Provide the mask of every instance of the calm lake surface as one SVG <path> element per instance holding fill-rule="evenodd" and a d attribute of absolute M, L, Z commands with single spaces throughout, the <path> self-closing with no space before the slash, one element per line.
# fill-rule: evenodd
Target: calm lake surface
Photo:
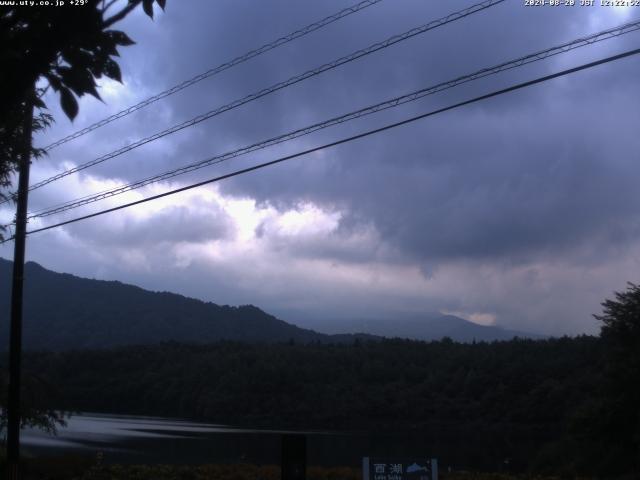
<path fill-rule="evenodd" d="M 307 438 L 308 464 L 313 465 L 343 465 L 360 466 L 362 456 L 391 455 L 397 452 L 406 455 L 424 455 L 424 445 L 414 439 L 353 433 L 327 432 L 298 432 L 271 430 L 255 430 L 161 418 L 89 414 L 79 414 L 67 419 L 67 426 L 58 429 L 56 437 L 33 429 L 22 430 L 23 454 L 37 456 L 63 455 L 69 453 L 95 456 L 101 451 L 107 463 L 153 463 L 176 464 L 233 463 L 277 464 L 280 460 L 282 435 L 288 433 L 304 433 Z"/>

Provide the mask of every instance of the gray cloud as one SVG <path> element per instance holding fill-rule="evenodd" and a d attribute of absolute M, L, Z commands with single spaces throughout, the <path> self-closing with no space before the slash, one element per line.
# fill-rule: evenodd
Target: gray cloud
<path fill-rule="evenodd" d="M 236 217 L 219 206 L 206 203 L 168 206 L 150 218 L 125 215 L 86 223 L 33 238 L 32 258 L 77 273 L 136 282 L 151 288 L 169 289 L 223 303 L 255 303 L 269 310 L 326 315 L 432 311 L 440 309 L 495 314 L 500 324 L 547 333 L 594 331 L 589 315 L 612 290 L 622 288 L 634 271 L 620 265 L 634 265 L 640 232 L 638 138 L 638 60 L 633 58 L 431 118 L 399 129 L 224 182 L 219 190 L 229 199 L 247 198 L 283 213 L 307 203 L 340 216 L 334 230 L 294 235 L 281 233 L 272 217 L 261 222 L 256 242 L 264 251 L 249 263 L 234 249 Z M 618 24 L 630 18 L 607 8 L 525 8 L 520 1 L 510 1 L 482 13 L 426 34 L 277 93 L 117 158 L 65 182 L 32 193 L 31 208 L 42 208 L 87 193 L 92 181 L 128 182 L 216 154 Z M 61 116 L 54 96 L 47 97 L 58 124 L 36 141 L 43 144 L 347 5 L 343 2 L 201 1 L 184 6 L 175 1 L 153 22 L 138 13 L 121 25 L 139 44 L 122 52 L 126 89 L 102 88 L 107 105 L 85 98 L 75 126 Z M 215 77 L 56 150 L 34 166 L 34 178 L 43 178 L 67 164 L 78 164 L 303 71 L 473 3 L 465 2 L 387 1 Z M 402 107 L 334 128 L 174 180 L 172 187 L 311 147 L 635 46 L 640 33 L 633 34 L 460 87 Z M 226 242 L 238 257 L 197 262 L 178 247 L 182 243 L 202 245 L 215 241 Z M 391 285 L 387 294 L 366 283 L 387 274 Z M 305 272 L 305 262 L 319 262 L 321 273 Z M 335 264 L 336 282 L 323 269 Z M 123 260 L 117 267 L 108 262 L 112 254 Z M 421 273 L 403 283 L 411 268 Z M 84 254 L 67 258 L 69 247 Z"/>
<path fill-rule="evenodd" d="M 146 218 L 139 218 L 128 216 L 113 217 L 108 220 L 88 222 L 84 224 L 78 223 L 69 227 L 70 234 L 79 236 L 89 243 L 96 245 L 101 248 L 119 246 L 124 248 L 143 249 L 153 245 L 171 243 L 199 243 L 232 238 L 234 233 L 233 227 L 229 218 L 214 205 L 194 210 L 185 206 L 176 206 L 166 207 Z"/>

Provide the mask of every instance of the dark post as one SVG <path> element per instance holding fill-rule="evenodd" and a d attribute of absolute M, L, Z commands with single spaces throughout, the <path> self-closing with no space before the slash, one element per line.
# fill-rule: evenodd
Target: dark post
<path fill-rule="evenodd" d="M 13 268 L 9 356 L 9 370 L 7 444 L 7 463 L 9 480 L 18 480 L 20 476 L 20 427 L 21 419 L 20 404 L 21 372 L 22 320 L 23 286 L 25 251 L 30 158 L 32 139 L 33 103 L 33 90 L 26 102 L 24 114 L 23 127 L 24 143 L 19 164 L 19 171 Z"/>
<path fill-rule="evenodd" d="M 299 434 L 284 434 L 282 438 L 281 480 L 306 480 L 306 436 Z"/>

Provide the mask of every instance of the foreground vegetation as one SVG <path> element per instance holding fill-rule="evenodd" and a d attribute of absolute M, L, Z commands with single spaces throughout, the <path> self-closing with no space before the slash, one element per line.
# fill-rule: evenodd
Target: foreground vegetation
<path fill-rule="evenodd" d="M 275 466 L 231 465 L 208 465 L 196 467 L 176 467 L 159 465 L 161 466 L 118 466 L 95 468 L 75 480 L 174 480 L 178 479 L 183 480 L 280 480 L 280 468 Z M 306 480 L 362 480 L 362 473 L 360 469 L 345 467 L 328 468 L 316 467 L 308 467 Z M 550 477 L 484 473 L 458 472 L 440 475 L 441 480 L 560 480 L 560 477 Z"/>
<path fill-rule="evenodd" d="M 46 399 L 57 409 L 192 418 L 218 423 L 282 428 L 354 430 L 372 434 L 387 432 L 424 439 L 425 447 L 449 465 L 466 465 L 477 470 L 493 470 L 508 457 L 511 470 L 547 473 L 588 471 L 594 466 L 579 427 L 599 399 L 604 353 L 602 342 L 593 336 L 539 341 L 522 340 L 494 343 L 458 344 L 447 340 L 428 343 L 398 340 L 350 345 L 253 345 L 234 343 L 203 345 L 168 344 L 110 350 L 28 354 L 24 362 L 30 376 L 46 379 L 56 393 Z"/>
<path fill-rule="evenodd" d="M 67 457 L 33 460 L 26 463 L 25 480 L 280 480 L 281 476 L 280 467 L 273 465 L 258 466 L 249 464 L 184 466 L 164 465 L 98 465 L 86 457 L 73 457 Z M 560 480 L 560 477 L 503 474 L 497 473 L 445 472 L 440 474 L 441 480 Z M 362 473 L 359 468 L 343 467 L 328 468 L 312 466 L 307 468 L 307 480 L 362 480 Z"/>

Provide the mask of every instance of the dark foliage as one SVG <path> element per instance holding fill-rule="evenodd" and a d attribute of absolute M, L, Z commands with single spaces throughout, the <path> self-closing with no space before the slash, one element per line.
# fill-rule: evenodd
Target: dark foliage
<path fill-rule="evenodd" d="M 12 6 L 5 6 L 0 9 L 0 187 L 9 187 L 11 175 L 17 168 L 17 155 L 24 146 L 23 129 L 25 113 L 32 102 L 39 111 L 34 120 L 36 129 L 43 127 L 51 121 L 40 95 L 33 96 L 36 83 L 41 79 L 45 79 L 50 87 L 59 93 L 61 106 L 66 115 L 73 120 L 79 111 L 76 98 L 88 94 L 100 99 L 95 80 L 105 76 L 121 82 L 120 68 L 114 59 L 118 56 L 118 47 L 130 45 L 134 43 L 124 32 L 110 29 L 112 25 L 123 19 L 141 3 L 148 16 L 153 17 L 153 2 L 164 8 L 166 0 L 130 0 L 126 3 L 98 0 L 87 0 L 84 5 L 63 8 Z M 110 12 L 116 5 L 122 6 L 118 11 Z M 42 153 L 35 149 L 34 154 Z"/>
<path fill-rule="evenodd" d="M 107 11 L 116 2 L 104 2 L 100 0 L 88 0 L 85 5 L 74 8 L 25 8 L 19 6 L 4 8 L 0 14 L 0 41 L 2 47 L 0 60 L 3 72 L 0 94 L 0 103 L 3 107 L 3 115 L 17 108 L 29 94 L 38 79 L 44 77 L 52 88 L 60 94 L 61 106 L 69 118 L 73 119 L 77 115 L 78 107 L 75 97 L 90 94 L 99 99 L 95 79 L 105 76 L 121 81 L 120 69 L 114 59 L 118 54 L 118 47 L 131 45 L 135 43 L 123 32 L 109 29 L 112 25 L 121 20 L 141 3 L 148 16 L 153 17 L 153 2 L 164 8 L 165 0 L 131 0 L 112 16 Z"/>
<path fill-rule="evenodd" d="M 593 468 L 587 461 L 579 462 L 580 452 L 568 428 L 576 412 L 598 393 L 602 345 L 596 337 L 580 337 L 538 341 L 518 340 L 507 342 L 464 344 L 446 341 L 428 343 L 409 341 L 358 342 L 352 345 L 246 344 L 227 342 L 208 345 L 167 344 L 111 350 L 29 354 L 25 360 L 27 370 L 49 379 L 61 392 L 56 409 L 184 417 L 223 423 L 252 426 L 352 430 L 374 433 L 399 431 L 433 438 L 433 448 L 442 456 L 472 466 L 495 465 L 509 457 L 512 468 L 557 472 L 564 467 L 569 471 Z"/>
<path fill-rule="evenodd" d="M 66 425 L 64 412 L 51 406 L 59 391 L 47 381 L 38 375 L 32 374 L 23 375 L 21 399 L 21 423 L 23 427 L 34 427 L 50 433 L 55 433 L 58 427 Z M 0 406 L 7 405 L 8 381 L 8 376 L 5 369 L 0 374 Z M 0 439 L 6 433 L 7 421 L 7 411 L 3 407 L 0 411 Z"/>
<path fill-rule="evenodd" d="M 24 120 L 24 104 L 21 104 L 18 109 L 13 110 L 5 115 L 4 120 L 0 125 L 0 200 L 7 199 L 4 191 L 11 185 L 12 173 L 17 170 L 18 164 L 18 160 L 25 149 L 25 145 L 23 132 Z M 43 130 L 50 125 L 53 119 L 51 115 L 44 111 L 44 107 L 32 118 L 32 132 L 37 132 Z M 45 152 L 41 149 L 31 147 L 31 154 L 32 158 L 40 158 Z M 35 98 L 38 98 L 45 92 L 41 89 L 37 89 Z M 0 227 L 0 239 L 2 239 L 2 231 L 3 227 Z"/>
<path fill-rule="evenodd" d="M 607 469 L 612 470 L 633 471 L 640 475 L 640 286 L 629 282 L 626 292 L 615 292 L 615 299 L 602 302 L 603 314 L 594 317 L 602 322 L 601 335 L 604 346 L 605 362 L 602 402 L 594 408 L 597 421 L 591 426 L 592 436 L 600 439 L 601 446 L 607 453 Z"/>

